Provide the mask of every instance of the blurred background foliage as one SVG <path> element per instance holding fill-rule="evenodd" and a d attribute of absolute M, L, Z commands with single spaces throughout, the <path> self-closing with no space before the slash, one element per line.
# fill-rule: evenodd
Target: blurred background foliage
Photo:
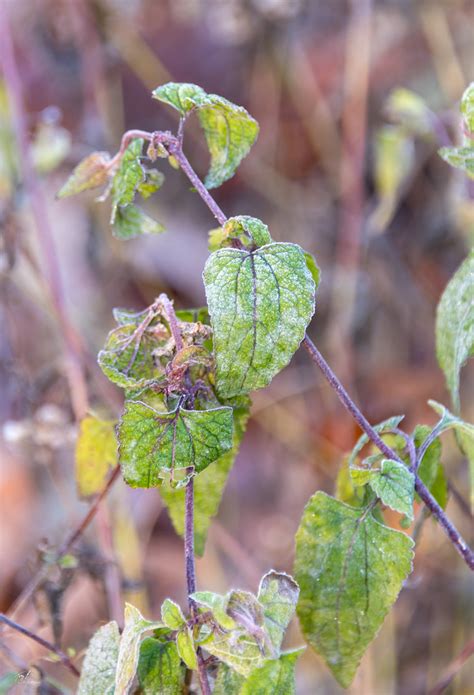
<path fill-rule="evenodd" d="M 474 70 L 474 4 L 468 0 L 168 0 L 4 0 L 18 67 L 42 217 L 40 235 L 14 135 L 17 117 L 6 84 L 0 81 L 0 349 L 1 353 L 0 510 L 0 611 L 13 611 L 18 621 L 80 654 L 98 624 L 119 611 L 123 597 L 154 616 L 165 596 L 185 602 L 182 542 L 174 533 L 157 491 L 129 491 L 120 480 L 65 566 L 51 566 L 35 592 L 27 592 L 30 581 L 88 509 L 77 497 L 74 476 L 74 447 L 81 404 L 113 420 L 120 413 L 120 396 L 95 367 L 95 357 L 112 325 L 113 306 L 141 309 L 166 291 L 180 308 L 204 303 L 201 271 L 207 255 L 207 233 L 216 223 L 180 173 L 166 167 L 166 184 L 149 202 L 150 212 L 168 228 L 163 236 L 121 243 L 111 237 L 106 206 L 94 204 L 94 194 L 57 202 L 54 197 L 71 168 L 93 149 L 115 151 L 126 128 L 176 129 L 175 114 L 150 98 L 150 90 L 167 80 L 194 82 L 245 106 L 261 125 L 258 142 L 235 176 L 214 194 L 227 215 L 250 214 L 267 222 L 275 239 L 297 242 L 314 254 L 323 272 L 311 335 L 372 422 L 404 412 L 406 428 L 435 421 L 426 399 L 448 402 L 444 381 L 434 354 L 434 315 L 439 296 L 473 240 L 474 184 L 442 161 L 435 152 L 445 138 L 460 142 L 458 101 Z M 259 578 L 269 567 L 292 571 L 294 533 L 309 495 L 318 488 L 333 493 L 340 464 L 359 433 L 306 355 L 300 352 L 268 388 L 254 395 L 251 421 L 198 570 L 199 587 L 223 592 L 231 585 L 256 590 Z M 472 635 L 473 599 L 468 569 L 429 519 L 419 531 L 415 572 L 362 664 L 351 694 L 419 695 L 432 689 Z M 34 663 L 30 677 L 9 692 L 62 692 L 56 681 L 73 687 L 69 677 L 34 644 L 6 630 L 0 637 L 0 674 Z M 447 511 L 469 540 L 466 462 L 446 440 L 442 455 L 452 487 Z M 299 695 L 342 693 L 318 658 L 307 650 L 298 668 Z M 184 148 L 198 171 L 204 175 L 208 158 L 198 126 L 189 123 Z M 406 120 L 390 94 L 401 86 L 421 96 L 421 110 Z M 472 693 L 473 677 L 468 662 L 446 691 L 455 695 Z M 473 366 L 464 369 L 463 403 L 465 419 L 473 419 Z M 301 642 L 295 626 L 288 644 Z"/>

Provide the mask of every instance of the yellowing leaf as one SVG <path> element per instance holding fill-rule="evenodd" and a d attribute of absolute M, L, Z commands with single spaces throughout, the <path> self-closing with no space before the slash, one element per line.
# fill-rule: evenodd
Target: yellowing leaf
<path fill-rule="evenodd" d="M 231 177 L 242 160 L 246 156 L 256 139 L 259 129 L 257 122 L 252 118 L 244 108 L 236 105 L 224 98 L 214 94 L 208 94 L 202 89 L 196 85 L 183 83 L 169 83 L 159 87 L 153 91 L 153 97 L 174 107 L 184 116 L 195 109 L 203 129 L 211 157 L 210 169 L 205 180 L 206 188 L 215 188 Z"/>
<path fill-rule="evenodd" d="M 124 610 L 125 624 L 124 629 L 121 636 L 115 680 L 115 690 L 114 695 L 127 695 L 136 673 L 139 659 L 140 645 L 143 634 L 147 631 L 162 627 L 162 623 L 146 620 L 136 608 L 130 604 L 125 604 L 125 612 Z M 99 690 L 93 695 L 98 695 Z"/>
<path fill-rule="evenodd" d="M 75 168 L 70 176 L 57 195 L 58 198 L 62 198 L 80 193 L 86 190 L 102 186 L 107 182 L 109 175 L 109 167 L 110 155 L 106 152 L 94 152 L 81 161 Z"/>
<path fill-rule="evenodd" d="M 75 453 L 76 480 L 79 496 L 88 497 L 97 493 L 103 488 L 110 468 L 117 464 L 117 444 L 115 434 L 115 421 L 103 421 L 91 415 L 81 420 Z"/>

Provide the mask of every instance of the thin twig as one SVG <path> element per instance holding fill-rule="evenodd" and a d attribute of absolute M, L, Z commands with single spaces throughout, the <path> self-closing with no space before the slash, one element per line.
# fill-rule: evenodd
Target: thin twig
<path fill-rule="evenodd" d="M 312 341 L 306 336 L 303 343 L 313 360 L 317 364 L 345 407 L 360 427 L 381 452 L 391 459 L 402 462 L 400 458 L 381 438 L 352 400 L 343 386 Z M 415 490 L 426 506 L 440 524 L 446 534 L 472 571 L 474 569 L 474 554 L 443 510 L 417 475 L 415 473 Z"/>
<path fill-rule="evenodd" d="M 57 655 L 63 665 L 67 667 L 74 675 L 78 677 L 80 676 L 80 672 L 65 653 L 60 649 L 48 641 L 39 636 L 28 629 L 22 626 L 5 616 L 4 614 L 0 613 L 0 622 L 2 622 L 9 627 L 26 636 Z"/>
<path fill-rule="evenodd" d="M 464 664 L 474 653 L 474 639 L 467 643 L 461 652 L 448 666 L 445 670 L 443 675 L 436 685 L 429 690 L 428 695 L 441 695 L 451 682 L 460 670 Z"/>

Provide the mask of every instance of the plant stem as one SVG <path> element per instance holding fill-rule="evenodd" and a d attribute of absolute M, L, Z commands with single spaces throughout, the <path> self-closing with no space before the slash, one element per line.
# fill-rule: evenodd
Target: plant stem
<path fill-rule="evenodd" d="M 184 542 L 185 550 L 185 564 L 187 589 L 189 608 L 192 618 L 195 618 L 197 610 L 196 604 L 190 597 L 196 590 L 196 577 L 195 566 L 194 543 L 194 480 L 192 477 L 186 485 L 185 496 L 185 538 Z M 211 692 L 206 669 L 206 665 L 202 656 L 200 648 L 197 649 L 198 670 L 198 676 L 201 689 L 203 695 L 210 695 Z M 186 473 L 191 473 L 193 468 L 189 468 Z"/>
<path fill-rule="evenodd" d="M 9 627 L 26 636 L 57 655 L 63 665 L 67 667 L 75 676 L 79 677 L 80 673 L 67 655 L 60 649 L 48 641 L 37 635 L 28 629 L 22 626 L 5 616 L 4 614 L 0 613 L 0 622 L 2 622 Z"/>
<path fill-rule="evenodd" d="M 379 449 L 384 454 L 389 458 L 401 462 L 399 456 L 384 442 L 349 396 L 345 389 L 312 341 L 306 336 L 303 343 L 313 360 L 318 366 L 327 380 L 333 388 L 342 403 L 369 438 Z M 472 571 L 474 569 L 474 554 L 455 527 L 445 514 L 443 510 L 417 475 L 415 475 L 415 490 L 426 506 L 440 524 L 446 534 Z"/>
<path fill-rule="evenodd" d="M 387 458 L 402 462 L 398 455 L 385 443 L 350 397 L 339 380 L 312 341 L 306 336 L 303 343 L 312 358 L 336 393 L 341 402 L 368 437 Z M 415 488 L 419 496 L 436 519 L 470 569 L 474 571 L 474 553 L 470 548 L 423 483 L 415 473 Z M 196 189 L 204 202 L 218 220 L 221 225 L 225 224 L 227 218 L 202 183 L 182 151 L 179 140 L 173 136 L 162 135 L 162 141 L 167 141 L 170 151 L 180 163 L 182 169 Z"/>

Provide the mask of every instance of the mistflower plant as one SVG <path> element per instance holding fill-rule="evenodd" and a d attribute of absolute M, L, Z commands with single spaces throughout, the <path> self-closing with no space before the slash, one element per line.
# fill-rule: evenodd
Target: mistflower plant
<path fill-rule="evenodd" d="M 162 293 L 148 308 L 114 309 L 115 328 L 108 334 L 98 360 L 105 375 L 125 392 L 125 406 L 116 430 L 121 474 L 130 487 L 158 488 L 176 530 L 183 537 L 188 606 L 180 606 L 166 598 L 158 620 L 145 619 L 134 605 L 126 605 L 123 632 L 113 620 L 99 629 L 91 639 L 83 662 L 78 689 L 80 695 L 139 693 L 177 695 L 196 687 L 205 695 L 295 694 L 295 666 L 306 644 L 283 649 L 286 630 L 296 612 L 305 642 L 321 656 L 343 688 L 350 686 L 366 648 L 374 638 L 412 571 L 415 543 L 408 531 L 414 519 L 415 500 L 423 504 L 469 567 L 474 570 L 474 554 L 445 513 L 448 491 L 439 438 L 450 429 L 474 469 L 474 426 L 462 420 L 459 387 L 461 367 L 474 352 L 474 252 L 469 255 L 447 286 L 439 304 L 436 327 L 437 356 L 452 397 L 452 412 L 439 402 L 428 402 L 440 418 L 435 426 L 418 425 L 413 432 L 404 431 L 402 414 L 372 426 L 357 407 L 306 332 L 314 314 L 320 271 L 314 258 L 293 242 L 275 242 L 265 222 L 243 214 L 228 219 L 209 192 L 231 177 L 256 140 L 259 125 L 244 109 L 193 84 L 168 83 L 154 90 L 152 97 L 179 111 L 178 132 L 131 130 L 124 134 L 118 153 L 95 152 L 79 163 L 59 193 L 59 198 L 102 187 L 101 200 L 110 199 L 112 233 L 121 240 L 164 231 L 139 205 L 159 189 L 165 177 L 158 167 L 165 160 L 185 175 L 219 224 L 209 235 L 210 254 L 202 273 L 208 306 L 176 311 L 172 299 Z M 339 474 L 336 497 L 317 490 L 307 502 L 295 539 L 294 577 L 270 567 L 253 593 L 232 587 L 223 596 L 196 586 L 194 554 L 203 554 L 208 528 L 216 512 L 248 420 L 252 391 L 266 387 L 302 344 L 363 432 Z M 78 479 L 81 495 L 94 495 L 101 491 L 115 453 L 115 424 L 90 416 L 82 423 L 77 450 Z M 463 147 L 441 149 L 440 156 L 472 177 L 474 86 L 469 87 L 462 98 Z M 197 115 L 210 153 L 210 168 L 203 182 L 199 179 L 183 151 L 183 134 L 187 119 Z M 424 124 L 423 103 L 405 90 L 391 103 L 400 120 Z M 399 513 L 399 530 L 392 527 L 385 519 L 387 509 Z M 378 222 L 390 212 L 386 206 Z"/>

